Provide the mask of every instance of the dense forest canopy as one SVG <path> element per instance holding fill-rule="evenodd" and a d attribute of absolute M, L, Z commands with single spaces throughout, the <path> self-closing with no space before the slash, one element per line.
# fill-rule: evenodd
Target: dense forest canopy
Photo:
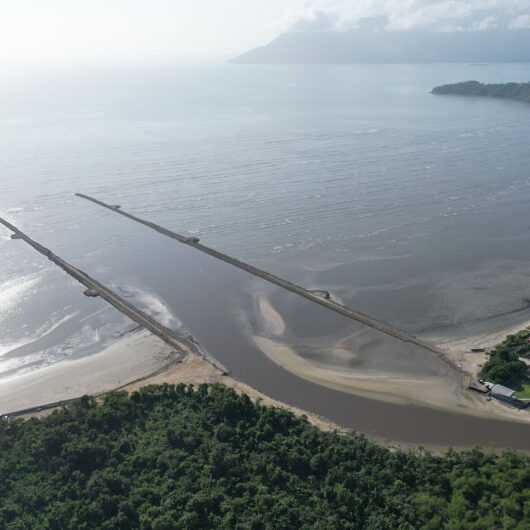
<path fill-rule="evenodd" d="M 493 383 L 505 384 L 509 384 L 513 378 L 527 371 L 527 366 L 521 358 L 530 358 L 530 331 L 526 329 L 513 335 L 509 335 L 504 341 L 493 350 L 488 361 L 484 366 L 480 374 L 481 378 Z"/>
<path fill-rule="evenodd" d="M 392 452 L 359 436 L 322 432 L 286 410 L 255 405 L 249 398 L 220 385 L 193 387 L 165 385 L 148 387 L 131 395 L 113 392 L 99 405 L 87 397 L 43 419 L 3 420 L 0 425 L 0 528 L 5 529 L 182 529 L 308 529 L 318 530 L 355 529 L 530 529 L 530 458 L 509 451 L 499 456 L 481 451 L 450 452 L 441 458 L 424 452 Z"/>

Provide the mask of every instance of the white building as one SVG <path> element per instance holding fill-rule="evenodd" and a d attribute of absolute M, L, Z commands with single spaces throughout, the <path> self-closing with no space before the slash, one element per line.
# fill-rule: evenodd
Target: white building
<path fill-rule="evenodd" d="M 492 386 L 490 393 L 491 396 L 502 399 L 513 399 L 516 392 L 515 390 L 509 388 L 502 385 L 497 384 Z"/>

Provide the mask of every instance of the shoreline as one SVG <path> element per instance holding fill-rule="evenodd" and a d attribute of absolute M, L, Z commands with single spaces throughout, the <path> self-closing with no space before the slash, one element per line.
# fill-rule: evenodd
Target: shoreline
<path fill-rule="evenodd" d="M 87 395 L 101 395 L 161 369 L 169 363 L 175 361 L 180 354 L 160 339 L 146 330 L 142 329 L 121 337 L 98 353 L 74 360 L 67 360 L 24 374 L 0 380 L 0 414 L 6 414 L 21 410 L 43 406 L 49 403 L 65 401 Z"/>
<path fill-rule="evenodd" d="M 247 394 L 255 403 L 259 403 L 265 406 L 285 408 L 298 417 L 307 419 L 310 424 L 326 432 L 337 432 L 345 435 L 356 432 L 365 436 L 368 440 L 392 451 L 401 450 L 410 450 L 414 451 L 426 449 L 433 454 L 443 454 L 451 447 L 460 450 L 469 449 L 477 444 L 469 445 L 426 443 L 400 441 L 347 427 L 314 413 L 275 399 L 239 380 L 222 372 L 205 358 L 194 352 L 189 352 L 180 362 L 176 362 L 174 357 L 150 374 L 145 374 L 121 385 L 110 388 L 93 396 L 98 400 L 108 393 L 119 390 L 131 393 L 149 385 L 174 384 L 198 385 L 203 384 L 222 384 L 238 392 Z M 23 418 L 40 417 L 47 416 L 63 405 L 60 405 L 22 415 Z M 152 336 L 147 336 L 141 342 L 143 346 L 150 345 L 154 337 L 154 345 L 160 346 L 160 339 Z M 486 442 L 482 445 L 485 449 L 501 452 L 509 448 L 504 446 L 490 445 Z M 528 450 L 519 448 L 518 451 L 530 452 L 530 447 Z M 74 397 L 79 398 L 81 393 Z"/>
<path fill-rule="evenodd" d="M 429 378 L 412 374 L 391 373 L 380 370 L 376 372 L 362 371 L 311 361 L 301 356 L 295 347 L 277 339 L 284 336 L 286 325 L 281 315 L 264 295 L 259 295 L 258 304 L 263 322 L 264 334 L 252 336 L 255 344 L 271 361 L 297 376 L 322 386 L 364 397 L 404 405 L 417 405 L 466 415 L 524 423 L 530 422 L 530 414 L 522 415 L 521 411 L 510 408 L 494 400 L 489 401 L 483 397 L 468 390 L 463 381 L 455 377 L 457 373 Z M 474 360 L 473 368 L 477 368 L 479 364 L 471 356 L 479 355 L 481 363 L 486 356 L 484 353 L 476 354 L 445 348 L 446 354 L 465 369 L 471 368 L 470 358 Z M 342 340 L 325 346 L 330 357 L 352 354 L 343 350 Z M 505 337 L 504 332 L 498 332 L 482 337 L 483 342 L 502 341 Z M 481 337 L 467 336 L 466 346 L 477 343 Z M 476 370 L 467 370 L 470 377 L 476 377 Z M 520 329 L 518 325 L 508 330 Z M 442 347 L 440 343 L 435 343 L 437 347 Z M 466 356 L 466 364 L 461 360 Z"/>
<path fill-rule="evenodd" d="M 354 375 L 311 365 L 287 346 L 263 337 L 255 337 L 256 344 L 271 360 L 295 375 L 318 385 L 342 392 L 382 402 L 404 406 L 417 406 L 465 416 L 525 424 L 530 423 L 530 415 L 523 411 L 506 406 L 496 400 L 488 400 L 483 396 L 473 393 L 464 386 L 442 388 L 439 381 L 425 379 L 421 380 L 403 377 L 397 377 L 392 374 Z"/>
<path fill-rule="evenodd" d="M 503 315 L 496 318 L 471 324 L 464 326 L 432 331 L 421 335 L 424 340 L 431 341 L 450 355 L 456 363 L 473 376 L 477 377 L 483 365 L 489 358 L 486 352 L 472 352 L 473 349 L 491 350 L 505 340 L 508 335 L 516 333 L 530 326 L 530 319 L 528 315 L 521 315 L 517 317 L 510 315 Z"/>
<path fill-rule="evenodd" d="M 345 427 L 312 412 L 275 399 L 227 374 L 206 356 L 184 347 L 185 355 L 179 358 L 174 349 L 146 330 L 142 329 L 105 348 L 103 352 L 73 361 L 65 361 L 52 366 L 0 382 L 0 393 L 2 397 L 2 413 L 78 398 L 86 394 L 100 397 L 114 390 L 134 391 L 151 384 L 212 384 L 219 382 L 266 405 L 286 408 L 299 417 L 305 416 L 311 424 L 323 430 L 347 433 L 355 429 Z M 390 383 L 398 388 L 418 386 L 418 381 L 405 378 L 391 377 L 387 374 L 378 374 L 377 377 L 357 377 L 355 394 L 396 404 L 396 388 L 388 389 Z M 530 418 L 494 401 L 488 402 L 481 396 L 477 396 L 466 390 L 472 415 L 509 422 L 526 423 Z M 267 333 L 282 335 L 286 332 L 286 323 L 267 298 L 263 297 L 258 303 L 259 311 Z M 411 449 L 424 446 L 433 452 L 443 452 L 449 445 L 424 444 L 385 439 L 376 435 L 364 434 L 372 441 L 391 449 Z M 480 344 L 479 339 L 489 343 L 499 337 L 504 340 L 506 332 L 497 330 L 487 335 L 462 335 L 461 340 L 451 343 L 446 335 L 446 344 L 459 344 L 461 348 L 470 344 Z M 344 392 L 352 391 L 345 388 L 344 383 L 351 384 L 351 378 L 330 384 L 329 375 L 322 371 L 308 380 Z M 398 401 L 404 406 L 414 406 L 414 398 L 404 393 Z M 264 349 L 277 347 L 272 339 L 262 337 L 260 346 Z M 421 385 L 423 393 L 432 393 L 432 387 L 428 380 Z M 454 403 L 450 408 L 453 413 L 470 414 Z M 26 414 L 26 417 L 46 415 L 53 409 Z M 521 325 L 512 323 L 508 331 L 522 329 Z M 34 395 L 47 397 L 35 402 Z M 457 356 L 459 352 L 446 350 L 449 354 Z M 374 382 L 380 384 L 374 395 Z M 428 408 L 438 408 L 432 401 Z M 291 370 L 281 363 L 285 370 Z"/>
<path fill-rule="evenodd" d="M 266 405 L 287 408 L 300 417 L 305 416 L 311 424 L 323 430 L 349 432 L 346 428 L 315 414 L 276 400 L 229 375 L 207 356 L 188 349 L 183 356 L 148 331 L 143 329 L 122 338 L 96 354 L 72 361 L 64 361 L 48 367 L 0 381 L 0 393 L 2 397 L 0 416 L 35 408 L 35 412 L 21 413 L 20 417 L 42 417 L 63 405 L 54 405 L 61 402 L 67 403 L 88 394 L 99 399 L 110 392 L 121 390 L 132 392 L 152 384 L 223 384 Z M 36 401 L 34 395 L 45 396 Z"/>

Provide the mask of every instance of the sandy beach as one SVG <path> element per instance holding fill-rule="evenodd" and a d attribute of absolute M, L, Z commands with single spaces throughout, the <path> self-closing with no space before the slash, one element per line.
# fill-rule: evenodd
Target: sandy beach
<path fill-rule="evenodd" d="M 485 352 L 472 352 L 473 349 L 479 349 L 490 350 L 505 340 L 506 337 L 530 326 L 530 322 L 526 314 L 520 315 L 507 315 L 457 328 L 450 328 L 423 334 L 421 338 L 434 344 L 448 353 L 457 364 L 461 366 L 472 375 L 477 376 L 488 357 Z"/>
<path fill-rule="evenodd" d="M 99 353 L 79 360 L 63 362 L 40 370 L 0 382 L 0 415 L 10 413 L 29 408 L 36 408 L 52 403 L 71 400 L 85 395 L 100 396 L 117 389 L 132 392 L 150 384 L 212 384 L 219 383 L 230 387 L 238 392 L 247 394 L 255 401 L 270 406 L 287 407 L 299 417 L 304 416 L 314 425 L 324 430 L 344 430 L 342 427 L 313 413 L 281 403 L 228 375 L 202 356 L 189 350 L 185 356 L 177 355 L 171 347 L 147 331 L 141 330 L 123 338 Z M 48 415 L 53 409 L 30 412 L 26 417 Z"/>
<path fill-rule="evenodd" d="M 294 341 L 285 320 L 263 292 L 257 299 L 260 335 L 254 335 L 253 341 L 271 361 L 299 377 L 327 388 L 395 404 L 418 405 L 467 415 L 521 422 L 530 422 L 529 414 L 515 410 L 466 390 L 467 378 L 429 351 L 421 352 L 422 359 L 418 360 L 416 351 L 406 344 L 397 346 L 387 342 L 387 338 L 374 341 L 371 330 L 360 329 L 352 334 L 332 340 L 328 337 L 313 344 Z M 288 405 L 272 398 L 229 375 L 197 352 L 186 349 L 186 355 L 177 355 L 171 347 L 144 329 L 127 335 L 100 353 L 72 361 L 67 361 L 30 373 L 0 382 L 0 412 L 4 414 L 15 411 L 79 397 L 86 394 L 100 396 L 117 388 L 133 392 L 146 385 L 167 383 L 206 384 L 220 383 L 247 394 L 254 400 L 267 405 L 287 407 L 299 416 L 306 416 L 311 423 L 324 430 L 348 430 L 307 410 Z M 478 366 L 482 361 L 483 354 L 466 353 L 470 346 L 495 344 L 504 338 L 505 332 L 496 330 L 488 335 L 468 337 L 462 332 L 461 336 L 438 343 L 457 359 L 466 358 L 467 366 Z M 412 446 L 392 441 L 375 439 L 391 447 L 408 447 Z M 389 343 L 393 348 L 393 358 L 384 364 L 384 356 L 388 356 Z M 365 367 L 362 362 L 368 355 L 372 357 Z M 38 411 L 32 414 L 41 415 L 49 412 Z M 518 325 L 511 329 L 521 329 Z"/>
<path fill-rule="evenodd" d="M 176 356 L 171 347 L 147 331 L 141 330 L 125 336 L 99 353 L 75 360 L 61 362 L 39 370 L 0 381 L 0 413 L 4 414 L 15 411 L 79 397 L 83 395 L 97 395 L 107 392 L 153 373 L 170 363 Z"/>

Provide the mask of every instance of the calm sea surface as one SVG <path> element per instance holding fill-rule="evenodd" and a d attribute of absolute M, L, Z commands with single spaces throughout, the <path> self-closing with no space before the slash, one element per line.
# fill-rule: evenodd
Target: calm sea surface
<path fill-rule="evenodd" d="M 530 105 L 511 101 L 432 96 L 429 91 L 437 84 L 473 79 L 490 82 L 530 80 L 530 65 L 255 66 L 221 65 L 197 68 L 169 67 L 133 70 L 63 71 L 5 76 L 0 82 L 0 214 L 66 259 L 128 297 L 171 327 L 193 335 L 213 356 L 220 344 L 223 364 L 232 363 L 229 352 L 248 348 L 248 356 L 260 356 L 243 338 L 252 320 L 255 291 L 266 288 L 247 275 L 235 274 L 131 222 L 72 196 L 83 191 L 179 232 L 200 237 L 202 242 L 303 285 L 330 289 L 347 304 L 415 333 L 460 327 L 511 313 L 530 320 Z M 10 241 L 8 231 L 0 229 L 0 379 L 64 360 L 94 353 L 134 326 L 100 300 L 83 298 L 81 287 L 21 242 Z M 251 362 L 240 375 L 248 380 L 254 366 Z"/>

